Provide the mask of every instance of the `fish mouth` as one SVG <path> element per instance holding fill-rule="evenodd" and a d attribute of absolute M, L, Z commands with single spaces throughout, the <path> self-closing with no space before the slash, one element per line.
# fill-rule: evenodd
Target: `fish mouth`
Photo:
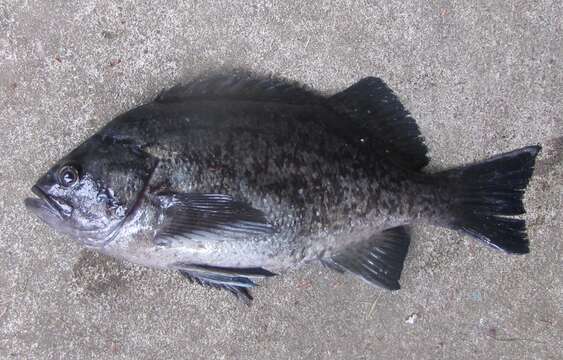
<path fill-rule="evenodd" d="M 24 201 L 26 207 L 41 218 L 43 218 L 42 214 L 46 212 L 51 215 L 55 215 L 62 221 L 64 217 L 68 216 L 65 211 L 60 204 L 47 195 L 41 188 L 35 185 L 30 190 L 39 198 L 26 198 Z"/>
<path fill-rule="evenodd" d="M 24 201 L 25 207 L 41 220 L 58 231 L 81 241 L 87 245 L 94 246 L 98 244 L 98 240 L 96 236 L 101 230 L 97 227 L 85 227 L 71 221 L 72 209 L 69 205 L 58 201 L 50 196 L 38 186 L 34 185 L 31 190 L 37 197 L 26 198 Z"/>

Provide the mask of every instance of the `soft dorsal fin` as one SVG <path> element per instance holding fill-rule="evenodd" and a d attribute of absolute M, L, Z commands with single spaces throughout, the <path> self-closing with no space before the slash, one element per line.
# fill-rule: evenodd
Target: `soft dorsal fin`
<path fill-rule="evenodd" d="M 219 98 L 224 99 L 281 102 L 292 104 L 309 104 L 322 98 L 298 83 L 279 78 L 269 77 L 260 77 L 246 73 L 238 74 L 236 73 L 227 75 L 221 74 L 198 80 L 193 81 L 184 85 L 178 85 L 159 94 L 155 101 L 162 103 L 167 103 L 180 102 L 192 99 L 214 99 Z"/>
<path fill-rule="evenodd" d="M 403 167 L 412 170 L 419 170 L 428 164 L 427 150 L 416 122 L 402 105 L 397 97 L 393 92 L 381 79 L 373 77 L 367 77 L 341 92 L 329 98 L 330 105 L 339 113 L 345 115 L 352 120 L 356 133 L 362 134 L 361 139 L 363 145 L 373 149 L 390 158 Z"/>

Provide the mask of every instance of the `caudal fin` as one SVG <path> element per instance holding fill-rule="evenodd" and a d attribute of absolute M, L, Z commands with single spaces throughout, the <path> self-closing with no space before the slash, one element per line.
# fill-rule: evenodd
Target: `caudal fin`
<path fill-rule="evenodd" d="M 535 159 L 541 148 L 540 146 L 530 146 L 497 156 L 481 162 L 442 172 L 438 176 L 444 176 L 450 185 L 453 191 L 450 208 L 453 219 L 450 225 L 455 229 L 465 232 L 493 247 L 509 253 L 524 254 L 529 252 L 529 244 L 524 220 L 506 216 L 525 214 L 523 196 L 534 168 Z"/>

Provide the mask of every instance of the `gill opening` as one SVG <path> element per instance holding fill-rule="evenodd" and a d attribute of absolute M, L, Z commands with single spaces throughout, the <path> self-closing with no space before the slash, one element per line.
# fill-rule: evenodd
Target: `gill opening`
<path fill-rule="evenodd" d="M 150 184 L 156 169 L 158 167 L 159 161 L 158 159 L 155 159 L 154 166 L 150 170 L 144 181 L 143 186 L 131 208 L 126 212 L 125 217 L 114 226 L 105 239 L 101 245 L 104 246 L 114 239 L 119 233 L 122 228 L 129 222 L 135 219 L 143 203 L 151 189 Z"/>

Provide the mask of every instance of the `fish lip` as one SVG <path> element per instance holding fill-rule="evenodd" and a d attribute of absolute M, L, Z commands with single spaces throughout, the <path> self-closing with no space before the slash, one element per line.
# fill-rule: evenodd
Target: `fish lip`
<path fill-rule="evenodd" d="M 40 208 L 46 210 L 62 219 L 65 215 L 65 212 L 62 208 L 56 201 L 52 199 L 38 186 L 34 185 L 31 189 L 32 193 L 36 195 L 39 198 L 26 198 L 25 203 L 26 207 L 33 209 L 38 209 Z"/>
<path fill-rule="evenodd" d="M 38 186 L 36 185 L 31 188 L 31 192 L 37 196 L 25 198 L 24 203 L 25 207 L 41 220 L 59 232 L 69 235 L 83 243 L 85 245 L 94 248 L 102 247 L 105 243 L 105 239 L 99 239 L 95 236 L 100 232 L 100 228 L 88 228 L 72 222 L 71 220 L 72 210 L 68 211 L 64 208 L 66 204 L 59 203 L 56 198 L 52 198 Z"/>

